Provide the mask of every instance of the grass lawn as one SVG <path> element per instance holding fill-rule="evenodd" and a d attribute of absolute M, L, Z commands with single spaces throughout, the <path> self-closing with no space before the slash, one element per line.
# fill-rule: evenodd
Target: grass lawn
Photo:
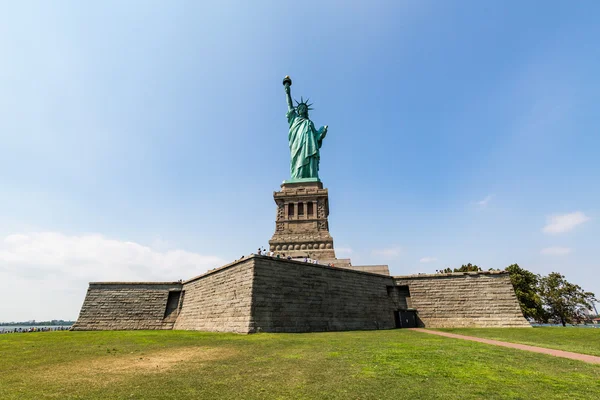
<path fill-rule="evenodd" d="M 542 347 L 586 354 L 600 356 L 600 329 L 596 328 L 575 328 L 553 327 L 536 327 L 532 329 L 512 328 L 489 328 L 485 329 L 469 328 L 443 329 L 436 329 L 441 331 L 489 339 L 493 339 Z"/>
<path fill-rule="evenodd" d="M 0 335 L 0 399 L 82 398 L 87 399 L 385 399 L 596 399 L 600 390 L 600 366 L 549 356 L 404 330 L 330 333 L 240 335 L 181 331 L 73 332 L 50 332 Z M 537 329 L 522 330 L 537 335 Z"/>

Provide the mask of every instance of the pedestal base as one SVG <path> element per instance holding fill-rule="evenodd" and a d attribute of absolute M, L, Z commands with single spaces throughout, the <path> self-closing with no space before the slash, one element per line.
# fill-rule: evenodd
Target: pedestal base
<path fill-rule="evenodd" d="M 328 219 L 329 210 L 328 197 L 328 190 L 323 188 L 322 182 L 315 178 L 308 178 L 311 180 L 302 180 L 284 181 L 279 192 L 274 192 L 274 199 L 277 205 L 276 231 L 269 242 L 270 250 L 285 257 L 290 256 L 293 258 L 335 259 L 333 240 L 329 232 Z"/>

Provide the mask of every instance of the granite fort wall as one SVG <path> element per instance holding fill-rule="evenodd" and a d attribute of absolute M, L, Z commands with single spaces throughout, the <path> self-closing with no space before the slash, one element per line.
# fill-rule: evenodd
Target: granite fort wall
<path fill-rule="evenodd" d="M 177 329 L 243 333 L 264 332 L 299 332 L 386 329 L 395 328 L 394 311 L 415 308 L 421 326 L 434 328 L 443 327 L 529 327 L 528 323 L 523 317 L 508 274 L 492 272 L 418 275 L 394 277 L 262 256 L 253 256 L 214 270 L 185 282 L 147 283 L 125 283 L 121 282 L 91 283 L 74 330 Z"/>
<path fill-rule="evenodd" d="M 219 268 L 183 283 L 183 305 L 173 329 L 225 332 L 248 333 L 250 329 L 253 279 L 253 273 L 255 258 L 249 258 Z"/>
<path fill-rule="evenodd" d="M 478 327 L 531 327 L 523 316 L 507 272 L 481 272 L 479 273 L 459 273 L 418 275 L 394 277 L 396 284 L 409 286 L 410 298 L 406 298 L 408 307 L 417 309 L 420 325 L 429 328 Z"/>
<path fill-rule="evenodd" d="M 348 269 L 352 270 L 373 273 L 388 276 L 390 276 L 389 269 L 388 265 L 356 265 L 358 266 L 351 265 L 346 266 L 340 266 L 340 268 Z"/>
<path fill-rule="evenodd" d="M 166 316 L 167 304 L 170 291 L 181 291 L 182 285 L 178 282 L 156 283 L 146 283 L 108 282 L 106 283 L 90 283 L 78 320 L 73 326 L 73 330 L 124 330 L 147 329 L 171 329 L 175 319 L 171 316 Z"/>
<path fill-rule="evenodd" d="M 386 287 L 394 285 L 392 278 L 379 275 L 294 261 L 280 260 L 264 257 L 255 257 L 252 313 L 253 317 L 252 332 L 303 332 L 384 329 L 395 328 L 394 312 L 397 308 Z"/>

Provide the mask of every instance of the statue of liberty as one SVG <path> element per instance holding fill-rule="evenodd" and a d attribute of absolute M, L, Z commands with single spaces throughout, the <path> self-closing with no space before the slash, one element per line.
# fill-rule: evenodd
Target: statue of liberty
<path fill-rule="evenodd" d="M 324 126 L 317 130 L 312 122 L 309 118 L 308 113 L 312 104 L 308 104 L 308 98 L 305 102 L 302 97 L 300 102 L 296 101 L 297 105 L 294 107 L 291 96 L 290 89 L 292 82 L 289 76 L 286 76 L 283 81 L 287 99 L 288 108 L 287 117 L 289 125 L 289 133 L 288 137 L 291 156 L 290 165 L 291 182 L 298 181 L 319 181 L 318 171 L 319 171 L 320 150 L 323 140 L 327 133 L 328 127 Z"/>

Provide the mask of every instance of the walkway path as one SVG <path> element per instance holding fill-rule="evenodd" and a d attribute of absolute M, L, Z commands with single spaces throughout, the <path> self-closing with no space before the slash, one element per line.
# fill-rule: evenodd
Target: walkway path
<path fill-rule="evenodd" d="M 410 330 L 431 334 L 460 339 L 468 340 L 488 344 L 523 350 L 550 355 L 560 357 L 596 364 L 600 364 L 600 357 L 565 351 L 545 348 L 521 344 L 507 342 L 495 340 L 455 334 L 439 331 L 417 328 L 413 328 Z"/>

